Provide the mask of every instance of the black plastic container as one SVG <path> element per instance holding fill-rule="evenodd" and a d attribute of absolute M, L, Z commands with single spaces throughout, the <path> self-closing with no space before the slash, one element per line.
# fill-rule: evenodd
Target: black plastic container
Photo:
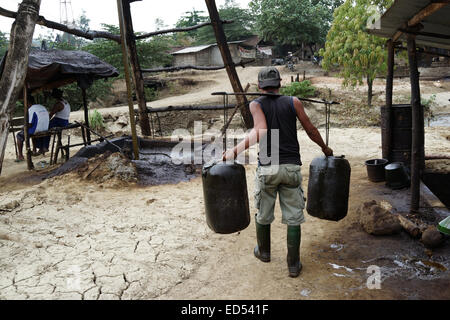
<path fill-rule="evenodd" d="M 410 179 L 407 167 L 406 168 L 402 162 L 396 162 L 386 165 L 385 169 L 385 173 L 386 185 L 390 188 L 394 190 L 405 188 L 410 186 Z"/>
<path fill-rule="evenodd" d="M 385 181 L 385 166 L 387 165 L 388 161 L 387 159 L 372 159 L 365 162 L 367 170 L 368 177 L 371 182 L 380 182 Z"/>
<path fill-rule="evenodd" d="M 307 212 L 312 216 L 322 219 L 334 221 L 338 221 L 342 219 L 347 215 L 348 207 L 349 192 L 351 168 L 349 163 L 343 156 L 339 157 L 327 157 L 323 156 L 314 159 L 311 163 L 310 169 L 308 189 Z"/>
<path fill-rule="evenodd" d="M 248 227 L 250 220 L 249 204 L 246 179 L 245 169 L 242 165 L 235 163 L 233 164 L 219 163 L 212 165 L 204 165 L 202 172 L 202 176 L 203 190 L 207 224 L 211 230 L 217 233 L 224 234 L 229 234 L 243 230 Z"/>

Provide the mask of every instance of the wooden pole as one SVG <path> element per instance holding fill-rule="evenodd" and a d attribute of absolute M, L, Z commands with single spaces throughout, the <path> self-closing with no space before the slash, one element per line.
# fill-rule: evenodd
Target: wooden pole
<path fill-rule="evenodd" d="M 137 136 L 135 118 L 131 88 L 130 74 L 128 53 L 126 47 L 125 26 L 123 16 L 123 9 L 122 0 L 117 0 L 117 3 L 119 19 L 121 35 L 122 54 L 123 58 L 124 70 L 127 89 L 128 102 L 129 108 L 130 122 L 132 134 L 133 149 L 134 155 L 135 160 L 139 160 L 139 150 Z"/>
<path fill-rule="evenodd" d="M 227 67 L 223 66 L 201 66 L 187 65 L 183 65 L 185 66 L 167 67 L 148 69 L 141 69 L 141 72 L 146 73 L 150 73 L 169 72 L 174 72 L 189 69 L 200 70 L 211 71 L 224 69 Z M 254 58 L 253 60 L 238 63 L 234 64 L 235 67 L 240 66 L 244 68 L 245 66 L 246 65 L 255 62 Z"/>
<path fill-rule="evenodd" d="M 32 152 L 30 146 L 30 139 L 28 130 L 29 124 L 28 100 L 28 95 L 26 82 L 24 85 L 23 92 L 24 100 L 23 98 L 24 104 L 24 139 L 26 152 L 27 166 L 28 170 L 32 170 L 34 167 L 32 160 Z"/>
<path fill-rule="evenodd" d="M 85 125 L 90 128 L 89 119 L 88 106 L 87 102 L 86 89 L 84 88 L 82 88 L 82 93 L 83 103 L 84 113 Z M 86 130 L 86 134 L 87 142 L 88 145 L 91 145 L 91 138 L 90 131 L 88 130 Z"/>
<path fill-rule="evenodd" d="M 164 30 L 160 30 L 153 32 L 147 33 L 142 35 L 136 36 L 136 39 L 143 39 L 155 36 L 169 33 L 184 32 L 195 30 L 199 28 L 200 28 L 211 25 L 211 22 L 206 22 L 197 25 L 183 28 L 175 28 Z M 229 24 L 234 22 L 231 20 L 225 20 L 221 22 L 224 24 Z M 141 0 L 136 0 L 139 1 Z"/>
<path fill-rule="evenodd" d="M 412 147 L 411 170 L 411 201 L 410 208 L 411 212 L 416 212 L 419 210 L 420 194 L 420 176 L 421 164 L 423 156 L 421 151 L 423 146 L 420 145 L 425 141 L 422 137 L 424 131 L 423 112 L 421 112 L 421 107 L 419 75 L 417 61 L 415 35 L 408 35 L 407 40 L 408 53 L 410 73 L 411 91 L 412 121 Z"/>
<path fill-rule="evenodd" d="M 388 40 L 387 43 L 388 56 L 386 86 L 386 99 L 385 112 L 382 113 L 383 118 L 382 121 L 382 157 L 387 160 L 391 161 L 391 157 L 392 125 L 392 120 L 391 122 L 392 114 L 393 88 L 394 66 L 395 53 L 394 44 L 392 40 Z"/>
<path fill-rule="evenodd" d="M 215 0 L 205 0 L 207 7 L 209 12 L 210 18 L 217 42 L 219 49 L 221 53 L 224 64 L 234 92 L 243 92 L 243 88 L 238 77 L 227 42 L 226 36 L 218 12 L 216 5 Z M 253 127 L 253 119 L 248 106 L 248 102 L 245 96 L 237 96 L 236 99 L 240 105 L 240 109 L 246 128 L 249 129 Z"/>
<path fill-rule="evenodd" d="M 144 81 L 141 70 L 137 52 L 136 41 L 134 34 L 131 12 L 130 5 L 131 0 L 122 0 L 123 12 L 123 24 L 125 29 L 124 32 L 126 39 L 126 44 L 129 54 L 132 70 L 132 77 L 135 87 L 139 111 L 139 123 L 141 128 L 142 134 L 148 136 L 152 135 L 152 131 L 150 125 L 149 116 L 146 112 L 147 106 L 144 87 Z"/>

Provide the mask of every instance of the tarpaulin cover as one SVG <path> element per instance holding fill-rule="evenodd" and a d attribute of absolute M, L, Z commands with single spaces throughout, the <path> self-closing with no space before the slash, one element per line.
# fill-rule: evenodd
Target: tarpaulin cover
<path fill-rule="evenodd" d="M 33 90 L 43 88 L 50 89 L 76 81 L 81 85 L 87 83 L 91 84 L 93 80 L 119 76 L 118 70 L 114 67 L 95 56 L 85 51 L 45 50 L 32 49 L 30 53 L 29 58 L 27 75 L 26 79 L 29 89 Z M 3 72 L 4 62 L 5 59 L 2 59 L 1 72 Z"/>

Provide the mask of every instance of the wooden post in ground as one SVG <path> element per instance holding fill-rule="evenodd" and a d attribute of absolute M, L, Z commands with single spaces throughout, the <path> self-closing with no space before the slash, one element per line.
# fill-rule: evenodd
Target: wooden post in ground
<path fill-rule="evenodd" d="M 391 122 L 392 114 L 393 88 L 394 66 L 394 62 L 395 52 L 394 43 L 391 39 L 387 41 L 388 59 L 387 66 L 386 89 L 386 97 L 385 112 L 382 112 L 383 119 L 381 119 L 382 125 L 382 157 L 387 160 L 392 161 L 391 157 L 392 125 L 392 120 Z"/>
<path fill-rule="evenodd" d="M 26 76 L 28 63 L 28 58 L 36 22 L 38 19 L 41 0 L 29 0 L 21 2 L 16 17 L 11 29 L 9 49 L 5 62 L 4 71 L 0 80 L 0 173 L 1 175 L 3 161 L 9 132 L 9 117 L 15 107 L 16 102 L 23 93 L 22 88 L 24 84 Z"/>
<path fill-rule="evenodd" d="M 422 105 L 421 106 L 420 88 L 418 66 L 417 62 L 416 43 L 414 35 L 408 35 L 407 37 L 409 66 L 410 71 L 411 93 L 412 119 L 412 145 L 411 168 L 411 201 L 410 208 L 411 212 L 416 212 L 419 210 L 420 196 L 420 190 L 421 164 L 424 160 L 422 154 L 424 138 L 423 140 L 424 129 L 423 111 L 421 111 Z"/>
<path fill-rule="evenodd" d="M 24 105 L 24 141 L 26 153 L 27 166 L 28 170 L 32 170 L 34 167 L 32 160 L 32 152 L 30 146 L 30 139 L 28 130 L 29 124 L 28 99 L 28 94 L 27 85 L 25 81 L 24 85 L 23 92 L 24 99 L 23 97 Z"/>
<path fill-rule="evenodd" d="M 118 13 L 119 17 L 119 21 L 121 33 L 121 41 L 123 61 L 125 77 L 127 89 L 128 104 L 129 108 L 130 123 L 132 135 L 132 139 L 134 158 L 135 160 L 139 160 L 139 149 L 136 129 L 135 116 L 132 96 L 130 76 L 129 63 L 129 59 L 127 49 L 125 33 L 125 25 L 123 17 L 123 9 L 122 0 L 117 0 Z"/>
<path fill-rule="evenodd" d="M 90 128 L 89 119 L 88 105 L 87 102 L 86 89 L 84 88 L 80 88 L 82 89 L 83 107 L 84 113 L 85 125 Z M 87 142 L 88 145 L 91 145 L 91 138 L 90 131 L 88 130 L 86 130 L 86 134 Z"/>
<path fill-rule="evenodd" d="M 130 61 L 132 69 L 132 76 L 135 87 L 139 111 L 139 123 L 141 128 L 142 134 L 148 136 L 152 135 L 152 130 L 149 119 L 149 116 L 147 112 L 147 106 L 144 87 L 144 81 L 141 70 L 136 47 L 136 39 L 134 33 L 131 13 L 130 4 L 132 2 L 142 0 L 122 0 L 124 25 L 125 29 L 124 31 L 126 39 L 126 43 L 129 54 Z"/>
<path fill-rule="evenodd" d="M 243 89 L 236 71 L 228 45 L 225 33 L 218 12 L 215 0 L 205 0 L 209 13 L 210 18 L 220 52 L 229 78 L 234 92 L 243 92 Z M 237 96 L 236 98 L 239 105 L 240 105 L 240 109 L 246 128 L 249 129 L 253 127 L 253 119 L 248 106 L 248 102 L 245 96 Z"/>

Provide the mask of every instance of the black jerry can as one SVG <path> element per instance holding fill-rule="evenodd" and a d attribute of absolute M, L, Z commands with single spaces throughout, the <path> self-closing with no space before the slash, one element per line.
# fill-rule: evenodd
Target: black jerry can
<path fill-rule="evenodd" d="M 310 167 L 307 200 L 307 212 L 312 216 L 322 219 L 334 221 L 338 221 L 344 218 L 347 214 L 348 208 L 349 192 L 351 168 L 349 163 L 343 156 L 339 157 L 327 157 L 323 156 L 314 159 L 311 163 Z"/>
<path fill-rule="evenodd" d="M 248 227 L 250 220 L 249 204 L 245 169 L 242 165 L 235 163 L 231 164 L 219 163 L 211 166 L 205 165 L 202 170 L 202 181 L 207 224 L 211 230 L 217 233 L 224 234 L 229 234 L 243 230 Z"/>

